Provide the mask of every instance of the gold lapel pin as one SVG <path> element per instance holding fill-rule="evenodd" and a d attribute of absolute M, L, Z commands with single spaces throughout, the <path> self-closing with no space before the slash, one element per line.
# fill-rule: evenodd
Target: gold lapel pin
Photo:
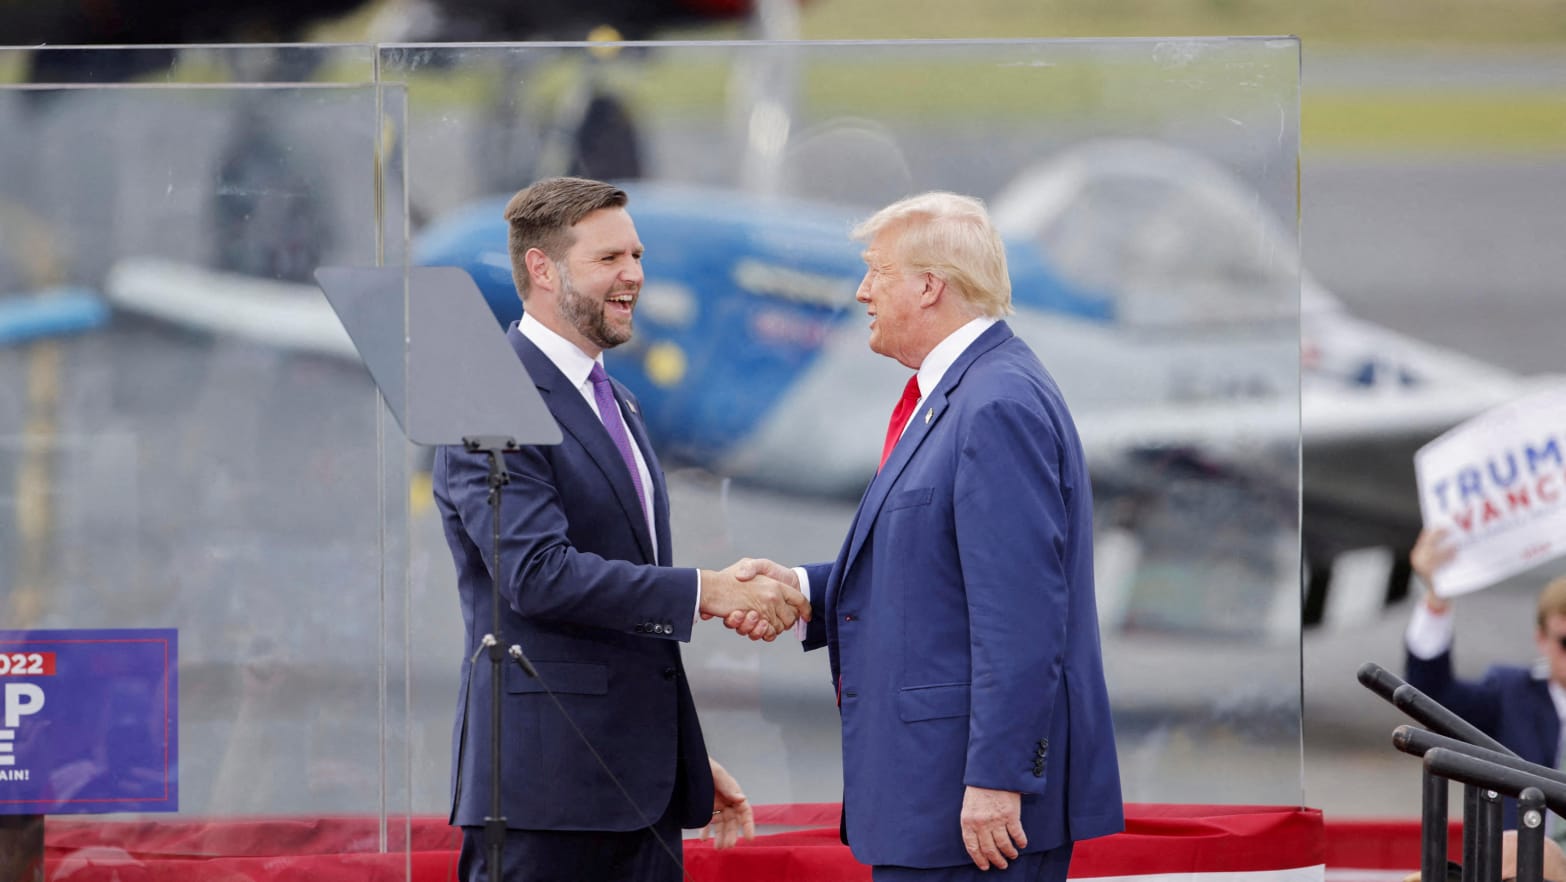
<path fill-rule="evenodd" d="M 929 408 L 925 416 L 925 423 L 928 424 L 933 416 L 933 408 Z"/>

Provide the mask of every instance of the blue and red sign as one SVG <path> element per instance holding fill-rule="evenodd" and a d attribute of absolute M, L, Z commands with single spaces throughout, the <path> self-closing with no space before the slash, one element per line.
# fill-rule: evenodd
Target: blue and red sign
<path fill-rule="evenodd" d="M 0 631 L 0 814 L 41 814 L 178 811 L 177 742 L 177 632 L 173 629 L 100 629 L 92 630 Z"/>

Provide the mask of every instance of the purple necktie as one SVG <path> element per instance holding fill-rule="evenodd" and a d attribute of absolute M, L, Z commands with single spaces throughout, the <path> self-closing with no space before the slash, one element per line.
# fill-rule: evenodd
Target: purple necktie
<path fill-rule="evenodd" d="M 609 380 L 601 365 L 595 362 L 589 374 L 601 419 L 627 467 L 645 519 L 647 510 L 644 492 L 629 437 Z"/>

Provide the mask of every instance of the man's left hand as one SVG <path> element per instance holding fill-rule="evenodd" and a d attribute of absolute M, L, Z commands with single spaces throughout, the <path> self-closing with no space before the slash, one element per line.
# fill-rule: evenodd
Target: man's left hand
<path fill-rule="evenodd" d="M 713 838 L 715 848 L 722 849 L 733 846 L 741 836 L 747 840 L 754 840 L 754 824 L 752 808 L 735 779 L 716 760 L 708 757 L 714 783 L 714 810 L 711 823 L 702 831 L 701 839 Z"/>
<path fill-rule="evenodd" d="M 962 837 L 968 853 L 979 870 L 989 870 L 992 865 L 998 869 L 1005 869 L 1008 865 L 1007 860 L 1018 858 L 1019 850 L 1026 847 L 1027 840 L 1020 821 L 1020 793 L 969 786 L 965 790 L 961 816 Z"/>

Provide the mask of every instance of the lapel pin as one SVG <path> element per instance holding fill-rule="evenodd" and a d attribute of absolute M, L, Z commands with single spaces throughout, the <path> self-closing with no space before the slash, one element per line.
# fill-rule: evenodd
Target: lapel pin
<path fill-rule="evenodd" d="M 933 416 L 933 408 L 929 408 L 925 416 L 925 423 L 928 424 Z"/>
<path fill-rule="evenodd" d="M 637 409 L 635 403 L 627 399 L 627 406 L 632 413 L 637 413 Z"/>

